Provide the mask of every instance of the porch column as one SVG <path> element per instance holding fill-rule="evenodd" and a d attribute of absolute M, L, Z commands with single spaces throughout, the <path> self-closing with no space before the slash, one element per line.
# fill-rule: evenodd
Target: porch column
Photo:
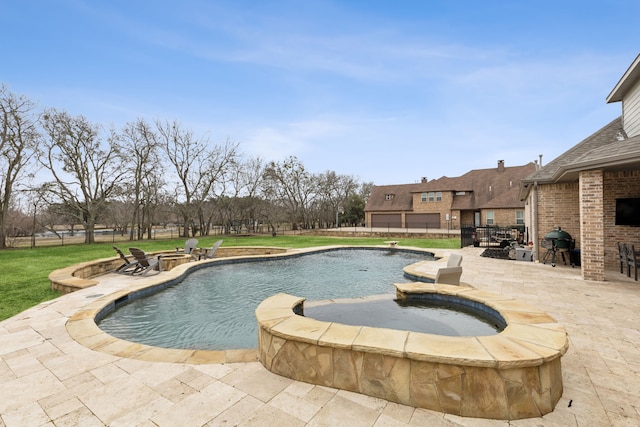
<path fill-rule="evenodd" d="M 581 270 L 584 280 L 605 281 L 604 234 L 603 185 L 603 170 L 581 171 L 579 177 L 580 228 L 581 256 Z"/>

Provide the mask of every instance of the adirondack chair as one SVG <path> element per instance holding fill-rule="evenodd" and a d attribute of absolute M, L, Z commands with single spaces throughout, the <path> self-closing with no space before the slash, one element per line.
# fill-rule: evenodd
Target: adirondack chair
<path fill-rule="evenodd" d="M 197 259 L 196 255 L 193 251 L 197 248 L 198 240 L 194 238 L 191 238 L 187 240 L 186 241 L 183 249 L 179 248 L 176 248 L 176 253 L 187 254 L 188 254 L 192 255 L 194 259 Z"/>
<path fill-rule="evenodd" d="M 152 271 L 156 268 L 160 273 L 162 270 L 161 255 L 155 256 L 150 256 L 140 249 L 136 248 L 129 248 L 130 253 L 132 254 L 137 262 L 137 266 L 131 274 L 136 274 L 145 275 Z"/>
<path fill-rule="evenodd" d="M 123 264 L 114 270 L 115 273 L 130 274 L 134 271 L 138 264 L 135 258 L 130 260 L 117 246 L 111 246 L 115 250 Z"/>
<path fill-rule="evenodd" d="M 208 249 L 206 253 L 202 254 L 199 255 L 198 260 L 207 259 L 211 259 L 213 258 L 215 253 L 223 241 L 222 240 L 218 240 L 213 244 L 212 248 Z"/>

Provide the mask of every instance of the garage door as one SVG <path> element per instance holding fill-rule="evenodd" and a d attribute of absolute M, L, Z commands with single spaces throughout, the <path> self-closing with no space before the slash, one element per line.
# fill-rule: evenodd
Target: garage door
<path fill-rule="evenodd" d="M 370 225 L 373 227 L 381 227 L 398 228 L 402 227 L 401 214 L 372 214 L 371 219 L 372 224 Z"/>
<path fill-rule="evenodd" d="M 423 229 L 432 228 L 441 228 L 440 218 L 440 214 L 436 213 L 426 213 L 422 214 L 406 214 L 405 218 L 407 226 L 407 228 L 419 228 Z"/>

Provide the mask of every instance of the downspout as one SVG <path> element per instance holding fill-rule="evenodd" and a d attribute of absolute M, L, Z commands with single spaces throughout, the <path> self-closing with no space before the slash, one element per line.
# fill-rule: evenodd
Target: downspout
<path fill-rule="evenodd" d="M 534 180 L 533 193 L 532 220 L 533 224 L 532 236 L 533 246 L 533 259 L 539 261 L 539 250 L 538 227 L 538 182 Z"/>

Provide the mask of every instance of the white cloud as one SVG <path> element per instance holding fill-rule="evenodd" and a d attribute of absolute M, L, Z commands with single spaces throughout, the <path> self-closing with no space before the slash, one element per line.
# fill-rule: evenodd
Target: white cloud
<path fill-rule="evenodd" d="M 257 155 L 268 160 L 281 160 L 289 156 L 299 157 L 314 151 L 314 148 L 335 137 L 344 131 L 344 125 L 335 121 L 320 119 L 314 119 L 283 124 L 279 126 L 260 126 L 248 131 L 242 139 L 243 148 L 252 155 Z"/>

